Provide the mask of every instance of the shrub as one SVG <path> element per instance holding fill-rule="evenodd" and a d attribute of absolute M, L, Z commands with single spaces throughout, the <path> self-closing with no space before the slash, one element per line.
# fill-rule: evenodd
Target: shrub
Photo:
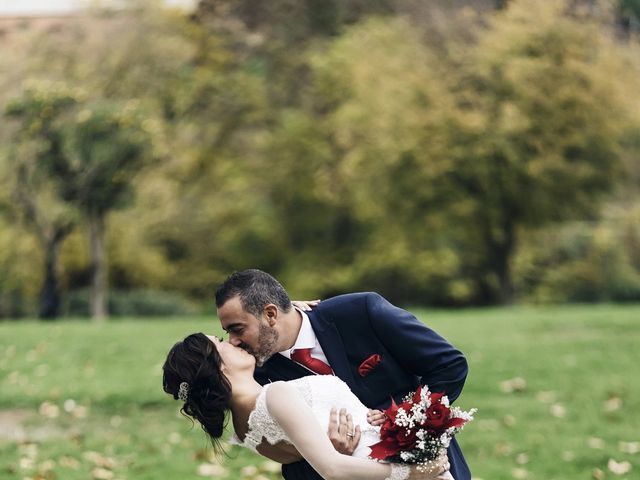
<path fill-rule="evenodd" d="M 146 289 L 134 289 L 132 290 L 110 290 L 108 301 L 108 311 L 111 316 L 165 316 L 193 314 L 196 310 L 195 306 L 177 293 Z M 64 316 L 90 316 L 90 293 L 88 289 L 79 289 L 71 291 L 65 296 L 63 310 Z"/>

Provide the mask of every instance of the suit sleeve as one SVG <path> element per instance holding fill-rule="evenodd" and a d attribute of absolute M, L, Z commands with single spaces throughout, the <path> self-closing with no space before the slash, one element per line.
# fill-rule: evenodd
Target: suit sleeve
<path fill-rule="evenodd" d="M 420 377 L 422 383 L 428 385 L 431 391 L 438 392 L 445 392 L 452 402 L 460 395 L 468 372 L 467 362 L 462 353 L 451 345 L 448 341 L 426 326 L 410 313 L 393 305 L 381 296 L 371 292 L 366 298 L 366 303 L 369 320 L 374 331 L 382 343 L 404 369 Z"/>

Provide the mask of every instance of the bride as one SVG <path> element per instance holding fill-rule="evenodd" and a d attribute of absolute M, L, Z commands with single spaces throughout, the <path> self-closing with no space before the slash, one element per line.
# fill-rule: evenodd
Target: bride
<path fill-rule="evenodd" d="M 182 411 L 199 422 L 212 441 L 215 448 L 219 448 L 218 440 L 223 434 L 227 410 L 231 411 L 232 423 L 240 444 L 255 451 L 264 438 L 271 445 L 281 442 L 293 445 L 292 454 L 283 464 L 304 459 L 325 479 L 376 480 L 453 480 L 446 457 L 434 462 L 422 473 L 414 466 L 378 462 L 367 458 L 370 446 L 380 441 L 379 428 L 367 424 L 368 410 L 339 378 L 329 375 L 309 376 L 286 382 L 279 381 L 262 386 L 254 380 L 255 358 L 240 348 L 201 333 L 196 333 L 175 344 L 169 352 L 163 368 L 163 387 L 165 392 L 184 402 Z M 357 442 L 352 456 L 344 455 L 336 451 L 325 433 L 335 408 L 348 409 L 356 427 L 346 435 Z"/>

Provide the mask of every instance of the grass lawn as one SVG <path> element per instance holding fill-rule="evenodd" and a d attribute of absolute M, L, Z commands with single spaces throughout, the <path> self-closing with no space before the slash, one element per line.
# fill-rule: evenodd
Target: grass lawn
<path fill-rule="evenodd" d="M 242 478 L 260 480 L 280 478 L 278 465 L 235 447 L 228 447 L 230 458 L 214 458 L 202 431 L 178 414 L 179 405 L 161 391 L 161 365 L 171 344 L 191 331 L 221 333 L 215 318 L 120 319 L 98 326 L 79 319 L 50 323 L 30 321 L 0 323 L 0 480 L 40 479 L 85 480 Z M 476 479 L 514 479 L 640 479 L 640 377 L 633 369 L 640 359 L 640 306 L 589 305 L 585 306 L 439 311 L 411 310 L 465 353 L 471 367 L 466 387 L 457 404 L 464 408 L 479 407 L 476 419 L 458 437 Z"/>

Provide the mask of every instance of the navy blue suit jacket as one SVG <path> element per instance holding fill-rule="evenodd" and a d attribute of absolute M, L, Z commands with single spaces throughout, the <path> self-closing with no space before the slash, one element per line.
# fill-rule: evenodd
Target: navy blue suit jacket
<path fill-rule="evenodd" d="M 391 396 L 397 401 L 420 384 L 428 385 L 431 391 L 446 393 L 452 403 L 460 394 L 467 376 L 467 363 L 463 355 L 443 338 L 420 322 L 410 313 L 393 305 L 377 293 L 355 293 L 339 296 L 323 301 L 308 314 L 312 327 L 325 354 L 336 375 L 348 384 L 357 397 L 369 408 L 384 409 L 389 407 Z M 308 370 L 283 356 L 276 354 L 261 367 L 256 369 L 255 378 L 261 384 L 282 380 L 290 380 L 311 374 Z M 448 451 L 452 475 L 457 480 L 470 480 L 471 474 L 455 438 Z M 304 461 L 283 466 L 282 472 L 286 480 L 305 480 L 322 478 Z M 381 355 L 381 360 L 369 374 L 363 377 L 359 374 L 358 369 L 362 362 L 375 354 Z"/>

